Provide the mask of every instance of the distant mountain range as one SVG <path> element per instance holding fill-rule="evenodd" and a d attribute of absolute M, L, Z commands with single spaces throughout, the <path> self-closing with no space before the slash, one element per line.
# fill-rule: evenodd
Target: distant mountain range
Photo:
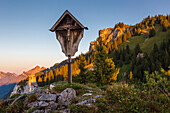
<path fill-rule="evenodd" d="M 23 74 L 18 75 L 14 73 L 8 73 L 10 72 L 4 73 L 6 72 L 0 72 L 0 86 L 5 85 L 7 85 L 13 83 L 17 83 L 22 80 L 27 78 L 29 75 L 34 74 L 35 74 L 46 69 L 45 67 L 36 66 L 36 67 L 26 72 L 21 73 Z"/>
<path fill-rule="evenodd" d="M 45 67 L 36 66 L 35 68 L 31 69 L 26 72 L 21 73 L 23 74 L 18 75 L 14 73 L 8 73 L 10 72 L 4 73 L 6 72 L 0 72 L 0 98 L 4 96 L 4 94 L 6 94 L 12 90 L 15 84 L 19 82 L 24 79 L 25 79 L 30 76 L 30 75 L 35 74 L 46 69 Z"/>

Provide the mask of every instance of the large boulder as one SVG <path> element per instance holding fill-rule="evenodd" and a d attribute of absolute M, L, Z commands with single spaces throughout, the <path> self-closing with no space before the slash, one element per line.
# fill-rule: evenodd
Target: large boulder
<path fill-rule="evenodd" d="M 38 100 L 43 101 L 56 101 L 56 96 L 57 98 L 56 94 L 42 94 L 38 99 Z"/>
<path fill-rule="evenodd" d="M 68 88 L 64 90 L 64 91 L 57 95 L 58 99 L 58 104 L 64 105 L 68 105 L 71 104 L 72 100 L 76 97 L 76 91 L 72 88 Z"/>

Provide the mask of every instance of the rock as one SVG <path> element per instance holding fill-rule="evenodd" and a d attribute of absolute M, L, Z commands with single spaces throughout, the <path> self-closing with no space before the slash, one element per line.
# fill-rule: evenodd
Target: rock
<path fill-rule="evenodd" d="M 36 107 L 37 102 L 30 102 L 32 103 L 28 103 L 27 106 L 28 108 L 32 108 Z"/>
<path fill-rule="evenodd" d="M 89 94 L 90 93 L 94 92 L 92 90 L 88 90 Z"/>
<path fill-rule="evenodd" d="M 56 101 L 56 96 L 57 98 L 56 94 L 42 94 L 38 99 L 38 100 L 43 101 Z"/>
<path fill-rule="evenodd" d="M 49 109 L 45 109 L 45 113 L 51 113 L 51 110 Z"/>
<path fill-rule="evenodd" d="M 93 94 L 91 93 L 87 93 L 83 94 L 83 96 L 91 96 Z"/>
<path fill-rule="evenodd" d="M 36 110 L 31 113 L 44 113 L 44 110 Z"/>
<path fill-rule="evenodd" d="M 70 109 L 68 108 L 64 109 L 63 109 L 57 112 L 58 113 L 70 113 Z"/>
<path fill-rule="evenodd" d="M 90 105 L 92 104 L 88 104 L 94 102 L 97 100 L 95 99 L 103 96 L 104 95 L 97 95 L 97 96 L 89 98 L 89 99 L 78 102 L 76 105 L 80 105 L 87 104 L 85 105 Z"/>
<path fill-rule="evenodd" d="M 98 95 L 93 98 L 98 98 L 104 96 L 102 95 Z"/>
<path fill-rule="evenodd" d="M 84 104 L 93 102 L 93 97 L 92 97 L 88 99 L 83 101 L 78 102 L 76 105 L 83 105 Z"/>
<path fill-rule="evenodd" d="M 50 94 L 50 90 L 49 89 L 45 89 L 44 91 L 46 94 Z"/>
<path fill-rule="evenodd" d="M 41 101 L 39 102 L 34 106 L 40 108 L 44 108 L 48 106 L 50 104 L 44 101 Z"/>
<path fill-rule="evenodd" d="M 64 90 L 64 91 L 57 95 L 58 99 L 58 103 L 62 105 L 67 105 L 71 104 L 71 102 L 76 96 L 76 91 L 72 88 L 68 88 Z"/>
<path fill-rule="evenodd" d="M 95 105 L 92 105 L 94 104 L 89 103 L 85 105 L 88 106 L 90 107 Z"/>
<path fill-rule="evenodd" d="M 49 106 L 51 110 L 56 110 L 58 106 L 58 104 L 52 101 L 52 102 L 49 103 Z"/>
<path fill-rule="evenodd" d="M 54 84 L 50 84 L 50 90 L 51 90 L 56 86 Z"/>

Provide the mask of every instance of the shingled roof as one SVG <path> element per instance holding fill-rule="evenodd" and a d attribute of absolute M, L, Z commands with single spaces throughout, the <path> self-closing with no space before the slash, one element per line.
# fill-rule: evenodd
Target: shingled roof
<path fill-rule="evenodd" d="M 63 13 L 63 14 L 58 20 L 52 27 L 50 30 L 52 32 L 54 32 L 56 28 L 60 23 L 65 16 L 68 15 L 79 25 L 82 29 L 88 29 L 88 28 L 83 26 L 71 13 L 67 10 Z"/>

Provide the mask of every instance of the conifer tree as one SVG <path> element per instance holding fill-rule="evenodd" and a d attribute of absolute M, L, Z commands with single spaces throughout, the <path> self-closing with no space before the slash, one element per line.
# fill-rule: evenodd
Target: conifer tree
<path fill-rule="evenodd" d="M 137 54 L 142 52 L 141 48 L 140 50 L 140 45 L 138 43 L 135 47 L 135 55 L 137 55 Z"/>
<path fill-rule="evenodd" d="M 94 73 L 95 77 L 94 75 L 95 81 L 99 86 L 102 85 L 110 84 L 114 83 L 117 79 L 117 74 L 119 73 L 119 69 L 115 68 L 114 62 L 110 59 L 108 59 L 106 52 L 104 49 L 104 46 L 102 41 L 100 39 L 99 44 L 98 46 L 97 44 L 97 49 L 95 54 L 94 65 Z"/>
<path fill-rule="evenodd" d="M 86 61 L 82 53 L 80 56 L 80 58 L 78 64 L 78 66 L 80 70 L 80 72 L 78 76 L 77 76 L 80 82 L 81 83 L 86 84 L 87 80 L 88 82 L 87 78 L 88 74 L 87 73 L 87 68 L 85 68 L 86 64 Z"/>
<path fill-rule="evenodd" d="M 130 52 L 130 49 L 128 44 L 126 47 L 126 52 L 129 56 Z"/>
<path fill-rule="evenodd" d="M 149 32 L 149 38 L 153 37 L 154 35 L 155 37 L 156 32 L 154 28 L 152 28 Z"/>

